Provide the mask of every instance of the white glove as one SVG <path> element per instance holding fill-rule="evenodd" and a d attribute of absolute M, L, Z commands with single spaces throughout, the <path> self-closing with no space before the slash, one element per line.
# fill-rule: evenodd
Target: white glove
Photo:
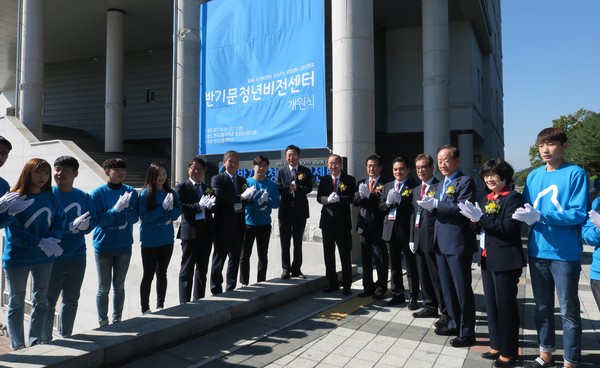
<path fill-rule="evenodd" d="M 199 206 L 201 210 L 203 210 L 207 207 L 209 202 L 210 202 L 210 199 L 208 195 L 203 195 L 199 202 Z"/>
<path fill-rule="evenodd" d="M 251 199 L 254 195 L 256 190 L 255 186 L 250 186 L 252 187 L 248 187 L 241 195 L 241 198 L 245 200 L 247 200 Z"/>
<path fill-rule="evenodd" d="M 589 210 L 589 215 L 591 223 L 595 225 L 596 227 L 600 229 L 600 215 L 597 211 L 593 210 L 591 210 L 590 212 Z"/>
<path fill-rule="evenodd" d="M 122 211 L 126 206 L 128 202 L 127 197 L 128 197 L 128 193 L 125 193 L 121 195 L 113 207 L 113 210 L 118 213 Z"/>
<path fill-rule="evenodd" d="M 48 256 L 46 257 L 51 257 L 53 254 L 53 250 L 51 245 L 52 241 L 48 238 L 42 238 L 38 244 L 38 247 Z"/>
<path fill-rule="evenodd" d="M 63 249 L 57 244 L 61 242 L 61 239 L 50 237 L 51 238 L 46 238 L 50 243 L 49 242 L 50 247 L 52 250 L 53 255 L 57 257 L 61 256 L 63 253 Z"/>
<path fill-rule="evenodd" d="M 209 194 L 207 203 L 206 208 L 210 209 L 208 210 L 212 209 L 216 202 L 216 197 L 214 195 L 210 195 Z"/>
<path fill-rule="evenodd" d="M 73 231 L 76 229 L 83 230 L 87 230 L 88 227 L 89 229 L 89 218 L 90 214 L 91 213 L 87 212 L 82 215 L 76 218 L 70 223 L 69 224 L 69 231 Z M 87 225 L 84 229 L 80 229 L 82 222 L 86 220 L 87 218 Z"/>
<path fill-rule="evenodd" d="M 89 215 L 89 212 L 86 212 L 87 216 L 83 218 L 77 227 L 78 230 L 82 231 L 86 231 L 90 226 L 91 215 Z"/>
<path fill-rule="evenodd" d="M 389 206 L 391 206 L 395 204 L 395 203 L 399 203 L 400 194 L 397 190 L 393 189 L 391 189 L 388 193 L 386 199 L 386 204 Z"/>
<path fill-rule="evenodd" d="M 466 217 L 471 221 L 475 223 L 479 221 L 483 214 L 481 209 L 480 208 L 478 202 L 474 205 L 469 201 L 468 200 L 464 203 L 459 203 L 458 206 L 462 215 Z"/>
<path fill-rule="evenodd" d="M 267 190 L 264 190 L 264 191 L 260 197 L 258 199 L 258 204 L 261 205 L 265 202 L 267 202 L 269 198 L 269 194 Z"/>
<path fill-rule="evenodd" d="M 126 202 L 124 208 L 128 208 L 129 206 L 132 195 L 132 192 L 127 192 L 125 193 L 126 197 Z"/>
<path fill-rule="evenodd" d="M 28 207 L 34 203 L 34 199 L 25 200 L 26 196 L 27 195 L 23 195 L 13 202 L 8 209 L 8 213 L 11 217 L 23 211 L 28 208 Z"/>
<path fill-rule="evenodd" d="M 332 192 L 329 196 L 327 200 L 327 203 L 338 203 L 340 200 L 339 196 L 336 192 Z"/>
<path fill-rule="evenodd" d="M 358 188 L 359 195 L 363 198 L 369 198 L 370 194 L 371 194 L 369 190 L 367 185 L 365 183 L 361 183 Z"/>
<path fill-rule="evenodd" d="M 540 212 L 535 209 L 527 202 L 523 208 L 518 208 L 512 216 L 513 219 L 527 223 L 530 226 L 536 222 L 540 220 L 541 215 Z"/>
<path fill-rule="evenodd" d="M 173 204 L 174 200 L 173 195 L 170 191 L 165 197 L 162 203 L 162 206 L 164 210 L 169 211 L 173 210 Z"/>
<path fill-rule="evenodd" d="M 5 211 L 20 197 L 19 193 L 15 192 L 7 192 L 1 197 L 0 198 L 0 213 L 1 213 Z"/>
<path fill-rule="evenodd" d="M 409 242 L 409 248 L 414 255 L 416 251 L 416 247 L 414 242 Z"/>
<path fill-rule="evenodd" d="M 437 199 L 432 197 L 427 196 L 422 199 L 423 200 L 418 200 L 417 202 L 423 209 L 430 210 L 437 208 L 438 204 L 438 200 Z"/>

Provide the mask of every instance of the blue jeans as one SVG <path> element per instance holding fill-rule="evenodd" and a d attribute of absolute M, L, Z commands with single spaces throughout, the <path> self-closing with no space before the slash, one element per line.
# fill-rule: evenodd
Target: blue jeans
<path fill-rule="evenodd" d="M 97 268 L 99 284 L 96 301 L 99 325 L 104 325 L 108 324 L 108 303 L 110 287 L 112 281 L 114 297 L 113 300 L 113 313 L 112 315 L 113 323 L 121 321 L 125 297 L 125 291 L 124 286 L 126 276 L 130 262 L 131 252 L 102 255 L 95 252 L 95 259 Z"/>
<path fill-rule="evenodd" d="M 78 302 L 80 295 L 80 290 L 83 282 L 86 266 L 86 259 L 55 263 L 52 270 L 50 277 L 47 296 L 48 302 L 48 306 L 42 334 L 42 342 L 48 342 L 52 340 L 55 309 L 58 299 L 62 291 L 62 303 L 59 316 L 58 331 L 61 337 L 70 337 L 72 333 L 78 306 Z"/>
<path fill-rule="evenodd" d="M 30 271 L 32 276 L 31 301 L 32 305 L 29 330 L 29 346 L 34 345 L 41 342 L 41 335 L 44 321 L 47 309 L 47 301 L 46 297 L 49 278 L 52 268 L 52 263 L 45 263 L 32 266 L 10 268 L 6 268 L 5 270 L 9 291 L 8 316 L 8 328 L 11 348 L 14 350 L 25 347 L 24 328 L 24 310 L 26 287 Z"/>
<path fill-rule="evenodd" d="M 578 295 L 578 285 L 581 268 L 580 261 L 564 261 L 544 259 L 529 257 L 531 280 L 536 306 L 535 318 L 539 344 L 541 352 L 551 353 L 555 351 L 554 296 L 555 286 L 563 324 L 564 360 L 572 364 L 579 364 L 581 357 L 581 349 L 582 329 L 580 311 L 580 303 Z"/>

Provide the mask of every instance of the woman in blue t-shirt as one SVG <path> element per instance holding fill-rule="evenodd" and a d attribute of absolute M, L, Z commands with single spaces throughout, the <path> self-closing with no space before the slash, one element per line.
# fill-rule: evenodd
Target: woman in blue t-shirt
<path fill-rule="evenodd" d="M 165 165 L 159 162 L 153 162 L 148 169 L 143 190 L 140 195 L 139 206 L 139 215 L 141 220 L 140 235 L 143 270 L 143 276 L 140 287 L 140 293 L 142 313 L 150 312 L 149 299 L 152 281 L 155 273 L 157 278 L 156 290 L 157 294 L 156 309 L 161 310 L 164 306 L 167 284 L 167 269 L 173 252 L 174 234 L 173 222 L 181 215 L 181 204 L 176 194 L 170 187 L 167 176 L 167 171 Z"/>
<path fill-rule="evenodd" d="M 59 244 L 65 225 L 64 211 L 51 189 L 50 173 L 51 169 L 50 164 L 41 158 L 33 158 L 26 163 L 15 186 L 10 190 L 35 201 L 24 211 L 15 215 L 15 219 L 6 229 L 6 235 L 7 241 L 2 258 L 9 289 L 8 324 L 11 348 L 17 350 L 26 347 L 24 336 L 24 305 L 28 276 L 31 272 L 32 282 L 30 298 L 32 303 L 29 331 L 29 346 L 39 344 L 47 307 L 46 293 L 53 263 L 56 257 L 62 255 L 62 249 Z"/>

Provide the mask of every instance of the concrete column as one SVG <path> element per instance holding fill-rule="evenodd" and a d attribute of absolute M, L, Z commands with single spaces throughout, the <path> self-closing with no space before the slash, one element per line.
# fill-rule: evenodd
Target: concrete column
<path fill-rule="evenodd" d="M 123 152 L 123 100 L 124 96 L 123 89 L 124 63 L 124 18 L 125 14 L 122 10 L 116 9 L 109 9 L 107 12 L 107 33 L 106 56 L 105 119 L 105 152 Z"/>
<path fill-rule="evenodd" d="M 477 180 L 477 174 L 474 170 L 473 161 L 474 148 L 473 139 L 473 133 L 462 133 L 458 135 L 458 148 L 460 152 L 461 156 L 461 170 L 467 175 Z"/>
<path fill-rule="evenodd" d="M 348 158 L 347 166 L 350 174 L 359 178 L 365 176 L 364 161 L 367 156 L 375 151 L 374 77 L 374 40 L 373 17 L 373 2 L 362 0 L 332 0 L 332 54 L 333 76 L 333 135 L 332 140 L 334 153 Z"/>
<path fill-rule="evenodd" d="M 174 170 L 174 177 L 177 182 L 183 182 L 188 178 L 187 171 L 187 162 L 198 153 L 199 141 L 199 117 L 198 113 L 199 107 L 199 92 L 200 88 L 199 69 L 200 46 L 199 29 L 200 4 L 206 1 L 196 0 L 177 0 L 177 24 L 176 45 L 177 49 L 176 62 L 176 100 L 174 149 L 175 155 L 173 164 Z"/>
<path fill-rule="evenodd" d="M 435 157 L 437 150 L 441 145 L 450 143 L 450 137 L 449 60 L 449 36 L 448 5 L 447 0 L 422 0 L 423 56 L 423 78 L 424 142 L 424 152 L 428 153 Z"/>
<path fill-rule="evenodd" d="M 18 116 L 24 124 L 38 139 L 42 139 L 43 113 L 44 56 L 44 47 L 45 41 L 44 37 L 45 25 L 45 0 L 22 0 L 21 48 L 19 78 L 19 97 Z"/>

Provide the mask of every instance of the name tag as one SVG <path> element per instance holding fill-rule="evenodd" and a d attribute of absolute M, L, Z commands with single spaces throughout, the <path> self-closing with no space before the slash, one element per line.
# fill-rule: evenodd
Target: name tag
<path fill-rule="evenodd" d="M 242 212 L 243 210 L 243 206 L 241 202 L 236 202 L 238 203 L 234 203 L 234 212 L 239 213 L 237 212 Z"/>
<path fill-rule="evenodd" d="M 195 218 L 197 220 L 204 220 L 205 218 L 205 211 L 203 211 L 199 213 L 196 213 Z"/>
<path fill-rule="evenodd" d="M 485 232 L 482 230 L 480 233 L 480 239 L 479 237 L 480 247 L 481 249 L 485 249 Z"/>
<path fill-rule="evenodd" d="M 395 220 L 396 218 L 396 213 L 397 209 L 398 208 L 394 207 L 389 210 L 388 219 L 391 220 Z"/>

